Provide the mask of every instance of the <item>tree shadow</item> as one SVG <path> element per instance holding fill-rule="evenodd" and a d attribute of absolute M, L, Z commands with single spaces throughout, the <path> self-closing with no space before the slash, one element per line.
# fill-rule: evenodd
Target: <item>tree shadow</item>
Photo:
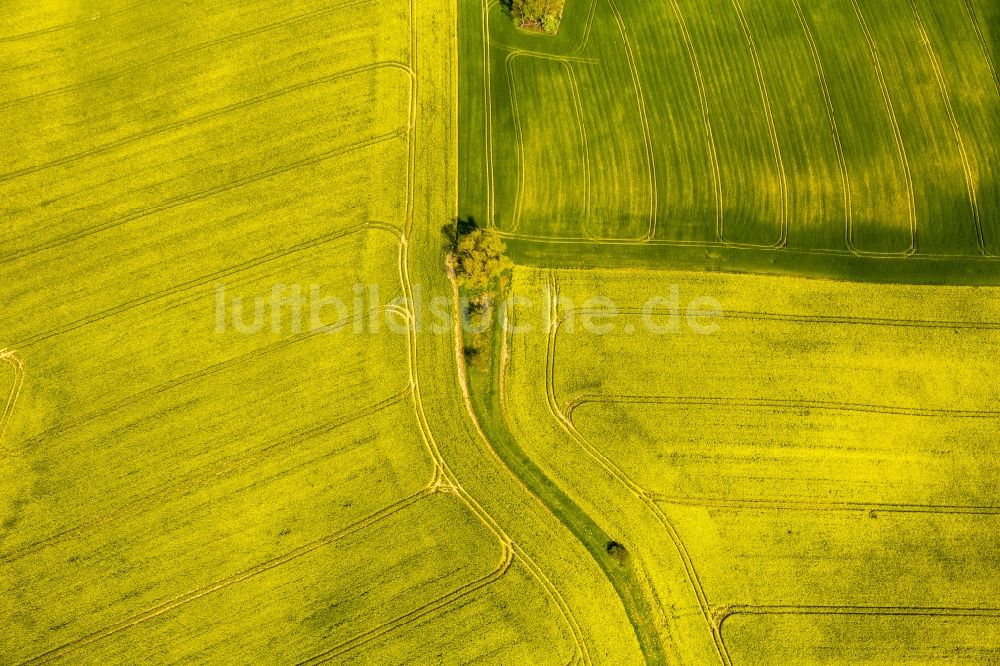
<path fill-rule="evenodd" d="M 480 228 L 474 217 L 470 216 L 466 218 L 459 217 L 442 227 L 441 231 L 444 241 L 444 247 L 447 252 L 454 252 L 457 248 L 459 241 L 465 236 Z"/>

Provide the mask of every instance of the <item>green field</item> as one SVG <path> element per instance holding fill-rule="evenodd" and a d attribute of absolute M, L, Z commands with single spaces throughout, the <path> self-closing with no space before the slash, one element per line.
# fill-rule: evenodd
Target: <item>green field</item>
<path fill-rule="evenodd" d="M 559 36 L 553 39 L 516 32 L 497 4 L 462 4 L 462 213 L 502 230 L 517 258 L 536 265 L 686 266 L 931 282 L 995 282 L 1000 244 L 1000 157 L 992 137 L 1000 123 L 1000 90 L 995 67 L 997 7 L 983 0 L 896 0 L 864 4 L 852 0 L 743 2 L 739 0 L 636 2 L 624 0 L 582 0 L 567 10 Z"/>

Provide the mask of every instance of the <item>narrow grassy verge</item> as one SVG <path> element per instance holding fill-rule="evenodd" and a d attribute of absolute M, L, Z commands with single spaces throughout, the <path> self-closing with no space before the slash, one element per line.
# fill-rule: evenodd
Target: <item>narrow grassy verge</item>
<path fill-rule="evenodd" d="M 463 331 L 463 348 L 481 350 L 472 361 L 465 364 L 465 376 L 475 416 L 483 432 L 503 462 L 581 542 L 599 566 L 620 599 L 640 645 L 647 664 L 666 664 L 667 660 L 653 619 L 654 615 L 647 595 L 644 591 L 623 548 L 585 512 L 529 458 L 504 421 L 500 400 L 500 367 L 503 321 L 502 314 L 493 318 L 488 330 L 476 335 Z"/>

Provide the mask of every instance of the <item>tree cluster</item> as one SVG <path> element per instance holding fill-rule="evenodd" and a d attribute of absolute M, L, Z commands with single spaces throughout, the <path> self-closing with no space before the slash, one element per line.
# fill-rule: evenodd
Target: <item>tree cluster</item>
<path fill-rule="evenodd" d="M 520 28 L 527 29 L 541 30 L 549 34 L 555 34 L 558 30 L 561 20 L 563 0 L 511 0 L 509 8 L 516 25 Z"/>
<path fill-rule="evenodd" d="M 460 285 L 472 291 L 481 291 L 487 289 L 492 281 L 514 265 L 505 255 L 506 248 L 496 230 L 478 228 L 458 237 L 452 254 L 455 273 Z"/>

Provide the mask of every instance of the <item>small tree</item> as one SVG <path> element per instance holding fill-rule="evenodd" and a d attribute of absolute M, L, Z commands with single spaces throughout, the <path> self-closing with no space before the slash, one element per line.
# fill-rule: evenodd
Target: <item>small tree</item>
<path fill-rule="evenodd" d="M 457 279 L 462 286 L 473 291 L 480 291 L 486 289 L 492 280 L 500 276 L 500 274 L 512 267 L 512 263 L 505 255 L 506 248 L 495 229 L 477 229 L 461 237 L 458 242 L 454 254 L 454 266 Z"/>
<path fill-rule="evenodd" d="M 558 30 L 563 9 L 563 0 L 510 0 L 509 12 L 518 28 L 529 30 L 541 30 L 549 34 L 555 34 Z"/>

